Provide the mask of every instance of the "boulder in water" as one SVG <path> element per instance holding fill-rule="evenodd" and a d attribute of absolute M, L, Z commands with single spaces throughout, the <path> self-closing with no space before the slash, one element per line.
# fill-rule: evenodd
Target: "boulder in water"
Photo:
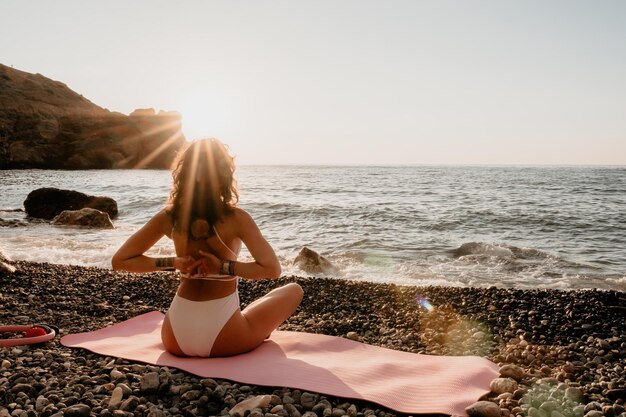
<path fill-rule="evenodd" d="M 52 220 L 50 224 L 57 225 L 63 225 L 80 226 L 94 228 L 104 228 L 111 229 L 115 227 L 112 224 L 108 214 L 99 210 L 88 208 L 81 208 L 83 209 L 71 211 L 66 209 Z"/>
<path fill-rule="evenodd" d="M 452 251 L 453 257 L 458 258 L 465 256 L 472 255 L 485 257 L 489 257 L 510 258 L 515 256 L 509 248 L 492 244 L 477 242 L 464 243 L 464 244 Z"/>
<path fill-rule="evenodd" d="M 330 261 L 316 252 L 304 246 L 294 260 L 294 264 L 299 267 L 303 271 L 309 273 L 325 273 L 334 271 L 336 268 Z"/>
<path fill-rule="evenodd" d="M 97 197 L 88 195 L 77 191 L 52 188 L 41 188 L 30 192 L 23 204 L 25 208 L 28 216 L 50 220 L 57 216 L 66 210 L 79 210 L 85 208 L 92 208 L 107 213 L 110 218 L 114 218 L 118 215 L 118 210 L 116 201 L 109 197 Z"/>

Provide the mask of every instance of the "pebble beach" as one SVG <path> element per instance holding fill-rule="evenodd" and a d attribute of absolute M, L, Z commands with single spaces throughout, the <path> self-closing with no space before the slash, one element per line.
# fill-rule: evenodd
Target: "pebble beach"
<path fill-rule="evenodd" d="M 501 377 L 492 382 L 492 392 L 480 399 L 484 410 L 468 410 L 471 414 L 542 417 L 625 417 L 626 381 L 626 293 L 615 291 L 577 290 L 573 291 L 490 288 L 421 287 L 290 276 L 278 280 L 242 281 L 240 285 L 242 308 L 274 287 L 295 281 L 303 287 L 306 296 L 296 313 L 279 329 L 323 333 L 403 351 L 437 355 L 477 355 L 490 359 L 501 367 Z M 391 416 L 399 414 L 372 403 L 331 397 L 284 387 L 251 386 L 224 380 L 204 379 L 175 369 L 156 367 L 60 346 L 58 338 L 43 345 L 0 349 L 0 417 L 134 417 L 233 415 L 233 407 L 249 397 L 271 395 L 269 405 L 243 412 L 251 417 L 296 416 Z M 130 274 L 97 268 L 16 261 L 14 273 L 0 272 L 0 324 L 27 324 L 43 322 L 60 327 L 62 335 L 93 330 L 155 310 L 166 311 L 179 283 L 174 273 Z"/>

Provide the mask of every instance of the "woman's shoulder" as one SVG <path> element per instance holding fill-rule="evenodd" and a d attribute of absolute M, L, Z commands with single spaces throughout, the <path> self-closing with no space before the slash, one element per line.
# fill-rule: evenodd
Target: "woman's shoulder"
<path fill-rule="evenodd" d="M 166 221 L 171 223 L 171 214 L 168 210 L 168 208 L 163 208 L 154 215 L 153 218 L 158 220 L 161 221 Z"/>
<path fill-rule="evenodd" d="M 234 207 L 228 217 L 228 220 L 234 223 L 235 226 L 241 227 L 245 227 L 249 225 L 254 222 L 254 221 L 249 213 L 243 209 L 238 207 Z"/>
<path fill-rule="evenodd" d="M 151 221 L 155 222 L 161 227 L 164 234 L 170 238 L 173 225 L 170 213 L 168 212 L 167 208 L 162 209 L 154 215 Z"/>

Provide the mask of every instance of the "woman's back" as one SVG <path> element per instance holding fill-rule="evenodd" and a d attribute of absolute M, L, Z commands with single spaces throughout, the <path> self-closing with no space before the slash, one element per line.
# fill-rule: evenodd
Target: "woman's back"
<path fill-rule="evenodd" d="M 177 256 L 190 256 L 196 259 L 202 258 L 201 252 L 209 252 L 219 259 L 236 261 L 241 247 L 242 242 L 236 235 L 236 216 L 232 214 L 223 219 L 221 224 L 212 226 L 214 232 L 211 236 L 200 238 L 191 238 L 185 233 L 178 232 L 173 227 L 171 237 L 174 244 Z M 201 301 L 221 298 L 232 293 L 237 290 L 237 280 L 227 276 L 207 276 L 211 279 L 202 279 L 202 273 L 194 272 L 190 274 L 181 274 L 181 282 L 177 292 L 179 296 L 192 301 Z"/>

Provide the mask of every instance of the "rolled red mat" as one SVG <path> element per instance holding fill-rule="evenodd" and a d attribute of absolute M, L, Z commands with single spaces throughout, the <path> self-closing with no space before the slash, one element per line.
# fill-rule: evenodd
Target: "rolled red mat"
<path fill-rule="evenodd" d="M 25 333 L 24 337 L 5 339 L 0 339 L 0 347 L 8 347 L 43 343 L 52 339 L 56 336 L 55 330 L 47 326 L 37 325 L 6 325 L 4 326 L 0 326 L 0 333 L 9 332 L 23 332 Z"/>

